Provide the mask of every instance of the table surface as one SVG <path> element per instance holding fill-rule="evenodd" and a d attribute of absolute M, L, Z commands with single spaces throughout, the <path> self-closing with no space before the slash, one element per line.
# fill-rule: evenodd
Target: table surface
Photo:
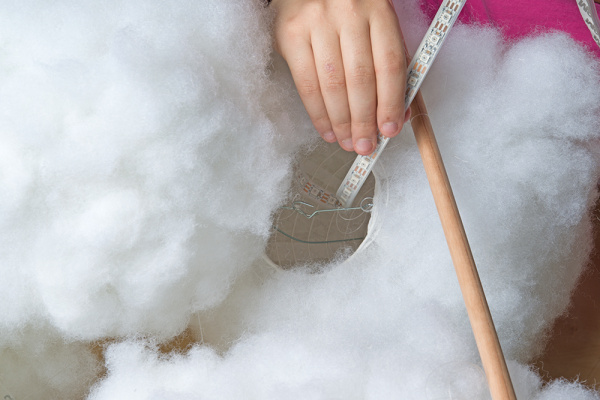
<path fill-rule="evenodd" d="M 595 242 L 594 251 L 591 257 L 590 264 L 574 293 L 568 313 L 557 320 L 552 329 L 552 334 L 543 354 L 535 361 L 534 365 L 539 368 L 544 378 L 548 380 L 563 377 L 569 380 L 578 379 L 583 383 L 600 391 L 600 199 L 593 214 L 595 233 Z"/>

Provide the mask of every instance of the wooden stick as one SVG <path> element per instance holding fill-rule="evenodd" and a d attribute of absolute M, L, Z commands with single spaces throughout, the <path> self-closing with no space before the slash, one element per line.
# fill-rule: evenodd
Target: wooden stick
<path fill-rule="evenodd" d="M 494 400 L 517 400 L 514 390 L 480 280 L 454 197 L 421 93 L 419 90 L 411 106 L 412 117 L 411 123 L 445 235 L 464 300 L 491 394 Z"/>

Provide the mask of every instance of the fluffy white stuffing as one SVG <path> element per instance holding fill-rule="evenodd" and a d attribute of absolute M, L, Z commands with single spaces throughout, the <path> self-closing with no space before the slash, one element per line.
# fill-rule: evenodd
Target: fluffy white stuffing
<path fill-rule="evenodd" d="M 5 5 L 0 19 L 0 183 L 3 194 L 0 199 L 0 263 L 6 291 L 0 292 L 0 331 L 5 335 L 33 321 L 47 320 L 67 337 L 88 339 L 142 333 L 166 338 L 184 329 L 190 312 L 215 305 L 224 298 L 234 277 L 262 253 L 262 246 L 270 228 L 269 216 L 285 191 L 294 135 L 273 147 L 278 132 L 302 131 L 290 117 L 267 118 L 265 110 L 279 114 L 282 107 L 294 109 L 276 84 L 266 78 L 270 49 L 267 16 L 258 1 L 196 2 L 182 0 L 166 2 L 54 2 L 12 1 Z"/>
<path fill-rule="evenodd" d="M 373 242 L 346 262 L 332 264 L 316 275 L 303 272 L 270 272 L 258 262 L 254 271 L 243 276 L 228 299 L 213 311 L 200 315 L 195 330 L 207 345 L 198 347 L 185 356 L 162 359 L 141 344 L 130 342 L 115 346 L 107 353 L 108 378 L 95 388 L 92 399 L 110 399 L 118 393 L 133 398 L 281 398 L 299 399 L 486 398 L 488 393 L 450 258 L 412 134 L 408 128 L 388 151 L 377 172 L 381 187 L 376 203 Z M 506 46 L 496 31 L 458 27 L 430 75 L 424 92 L 458 201 L 519 397 L 526 399 L 598 399 L 598 394 L 577 383 L 555 382 L 543 388 L 540 378 L 524 364 L 535 354 L 551 321 L 563 311 L 590 250 L 590 225 L 587 212 L 595 200 L 598 175 L 599 77 L 596 63 L 564 35 L 553 34 Z"/>
<path fill-rule="evenodd" d="M 0 293 L 0 351 L 11 355 L 0 367 L 42 377 L 29 384 L 58 398 L 75 398 L 85 392 L 96 369 L 87 347 L 75 341 L 130 335 L 162 340 L 182 331 L 194 311 L 191 327 L 201 342 L 184 355 L 160 356 L 154 346 L 132 339 L 110 346 L 105 354 L 107 374 L 91 391 L 89 399 L 211 398 L 304 399 L 487 398 L 487 389 L 455 276 L 417 150 L 409 128 L 389 146 L 377 170 L 379 185 L 370 243 L 349 260 L 332 262 L 319 273 L 273 271 L 260 258 L 271 223 L 270 215 L 285 196 L 293 154 L 315 137 L 278 59 L 270 76 L 269 14 L 257 0 L 63 2 L 8 1 L 0 17 L 0 265 L 6 289 Z M 587 213 L 595 198 L 599 173 L 600 81 L 598 65 L 565 35 L 553 34 L 506 45 L 496 31 L 456 27 L 432 70 L 423 90 L 519 398 L 544 399 L 600 399 L 599 395 L 578 384 L 558 381 L 546 386 L 527 365 L 552 320 L 563 311 L 590 250 L 590 225 Z M 409 48 L 414 49 L 426 26 L 412 1 L 396 3 Z M 63 382 L 40 372 L 60 363 L 80 366 L 81 372 L 65 369 Z M 65 339 L 63 358 L 54 356 L 50 339 L 58 335 Z M 27 383 L 12 376 L 5 386 L 26 388 Z"/>
<path fill-rule="evenodd" d="M 296 98 L 291 95 L 289 80 L 267 76 L 271 49 L 268 11 L 257 1 L 10 1 L 3 1 L 0 18 L 0 264 L 3 288 L 0 292 L 0 372 L 15 398 L 40 398 L 36 393 L 62 399 L 86 392 L 92 381 L 71 373 L 71 382 L 62 384 L 56 379 L 27 379 L 40 368 L 54 368 L 51 346 L 57 334 L 60 341 L 88 340 L 137 335 L 166 339 L 183 331 L 192 312 L 216 305 L 225 297 L 234 278 L 260 256 L 270 229 L 270 215 L 287 190 L 290 160 L 300 143 L 315 138 Z M 72 367 L 56 367 L 56 374 L 68 374 Z M 29 353 L 27 343 L 37 343 L 40 347 Z M 85 390 L 73 391 L 68 387 L 75 382 Z"/>

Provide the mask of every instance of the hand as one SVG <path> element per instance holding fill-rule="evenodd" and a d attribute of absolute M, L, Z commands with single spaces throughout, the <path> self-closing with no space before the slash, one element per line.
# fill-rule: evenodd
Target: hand
<path fill-rule="evenodd" d="M 363 155 L 369 154 L 375 149 L 377 128 L 384 136 L 392 137 L 398 134 L 409 116 L 409 111 L 404 112 L 404 98 L 406 75 L 406 63 L 402 35 L 391 0 L 272 0 L 270 6 L 276 9 L 274 28 L 275 48 L 287 62 L 302 101 L 317 131 L 328 142 L 338 142 L 343 149 Z"/>

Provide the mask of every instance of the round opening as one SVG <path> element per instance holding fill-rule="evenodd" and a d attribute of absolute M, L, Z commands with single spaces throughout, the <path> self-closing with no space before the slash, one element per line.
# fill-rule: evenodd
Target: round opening
<path fill-rule="evenodd" d="M 339 187 L 356 157 L 356 153 L 350 153 L 341 149 L 337 143 L 330 144 L 323 142 L 311 151 L 301 155 L 294 168 L 290 193 L 286 202 L 275 214 L 273 220 L 273 230 L 267 244 L 266 255 L 274 264 L 285 269 L 301 265 L 326 263 L 340 257 L 348 257 L 356 251 L 367 236 L 368 228 L 375 192 L 375 177 L 371 174 L 359 192 L 352 206 L 344 208 L 335 196 Z"/>

